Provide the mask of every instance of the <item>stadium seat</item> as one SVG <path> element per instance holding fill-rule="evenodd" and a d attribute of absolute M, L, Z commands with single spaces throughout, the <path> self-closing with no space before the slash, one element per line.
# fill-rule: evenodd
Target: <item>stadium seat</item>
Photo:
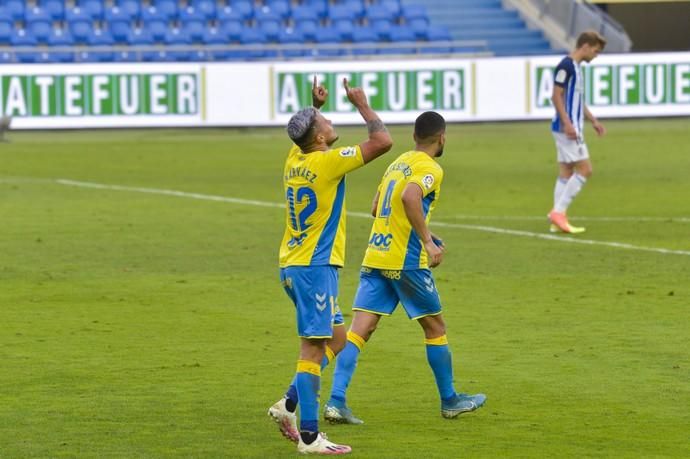
<path fill-rule="evenodd" d="M 382 5 L 378 4 L 374 4 L 367 8 L 365 16 L 370 23 L 374 21 L 380 20 L 393 21 L 394 17 L 391 13 L 389 9 Z"/>
<path fill-rule="evenodd" d="M 269 20 L 265 20 L 258 23 L 258 27 L 264 35 L 268 41 L 273 42 L 278 42 L 280 33 L 284 28 L 279 21 Z"/>
<path fill-rule="evenodd" d="M 203 12 L 191 5 L 184 8 L 179 11 L 179 19 L 181 22 L 200 21 L 204 21 L 206 18 Z"/>
<path fill-rule="evenodd" d="M 66 29 L 53 28 L 49 37 L 48 38 L 48 46 L 70 46 L 74 45 L 74 40 L 70 33 Z"/>
<path fill-rule="evenodd" d="M 43 44 L 47 43 L 52 29 L 50 22 L 46 21 L 35 21 L 27 24 L 27 32 L 35 38 L 39 44 Z"/>
<path fill-rule="evenodd" d="M 153 20 L 145 23 L 145 28 L 148 33 L 155 42 L 163 42 L 168 31 L 167 23 L 161 20 Z"/>
<path fill-rule="evenodd" d="M 256 20 L 260 22 L 267 21 L 281 21 L 282 19 L 281 15 L 276 11 L 272 9 L 268 6 L 264 5 L 265 6 L 257 6 L 254 10 L 254 16 Z"/>
<path fill-rule="evenodd" d="M 422 18 L 428 20 L 428 16 L 425 5 L 415 4 L 410 4 L 408 5 L 403 5 L 402 10 L 402 17 L 408 22 L 414 19 Z"/>
<path fill-rule="evenodd" d="M 241 22 L 237 21 L 227 21 L 222 23 L 220 27 L 220 33 L 225 37 L 227 41 L 238 42 L 240 41 L 240 37 L 244 28 Z"/>
<path fill-rule="evenodd" d="M 319 30 L 316 39 L 317 43 L 327 45 L 341 43 L 340 37 L 334 29 L 329 27 L 324 27 Z M 315 49 L 313 53 L 316 56 L 330 57 L 342 55 L 346 53 L 342 47 L 332 47 L 334 48 L 320 49 Z"/>
<path fill-rule="evenodd" d="M 65 20 L 68 22 L 85 21 L 89 22 L 94 20 L 94 17 L 87 10 L 82 8 L 78 6 L 74 6 L 76 7 L 68 8 L 65 12 Z"/>
<path fill-rule="evenodd" d="M 190 37 L 185 33 L 184 29 L 176 28 L 168 30 L 165 36 L 165 44 L 170 45 L 190 45 L 191 43 Z M 167 55 L 172 59 L 176 61 L 190 61 L 194 53 L 190 50 L 167 50 Z"/>
<path fill-rule="evenodd" d="M 20 0 L 6 0 L 3 4 L 6 12 L 11 16 L 13 20 L 18 21 L 24 20 L 24 14 L 25 10 L 24 1 Z"/>
<path fill-rule="evenodd" d="M 102 29 L 94 29 L 92 33 L 87 38 L 87 43 L 91 46 L 111 46 L 115 44 L 115 40 L 110 31 Z"/>
<path fill-rule="evenodd" d="M 0 21 L 0 44 L 6 45 L 10 44 L 12 35 L 14 29 L 12 24 L 8 21 Z"/>
<path fill-rule="evenodd" d="M 436 26 L 429 29 L 428 34 L 428 41 L 451 41 L 452 37 L 447 27 L 440 26 Z"/>
<path fill-rule="evenodd" d="M 129 44 L 134 45 L 153 45 L 154 43 L 153 37 L 150 34 L 146 29 L 138 28 L 132 30 L 128 36 L 128 40 Z"/>
<path fill-rule="evenodd" d="M 253 28 L 244 28 L 240 37 L 240 43 L 248 45 L 257 45 L 266 43 L 266 38 L 260 30 Z M 265 50 L 244 50 L 236 52 L 232 52 L 229 57 L 250 58 L 261 58 L 266 57 L 267 54 Z"/>
<path fill-rule="evenodd" d="M 29 33 L 24 29 L 19 28 L 13 31 L 10 42 L 12 46 L 36 46 L 37 44 L 35 37 Z"/>
<path fill-rule="evenodd" d="M 130 22 L 122 21 L 109 22 L 109 29 L 116 43 L 122 44 L 124 43 L 128 43 L 129 37 L 131 33 L 131 29 Z"/>
<path fill-rule="evenodd" d="M 356 27 L 353 32 L 353 42 L 357 44 L 370 43 L 372 44 L 371 48 L 357 48 L 352 50 L 353 55 L 367 55 L 376 54 L 377 50 L 375 44 L 378 40 L 378 36 L 376 32 L 370 27 L 366 26 L 367 27 Z"/>
<path fill-rule="evenodd" d="M 157 21 L 169 22 L 177 18 L 178 12 L 177 4 L 171 0 L 158 0 L 155 4 L 142 9 L 141 13 L 141 17 L 144 22 Z"/>
<path fill-rule="evenodd" d="M 295 29 L 299 34 L 303 36 L 305 40 L 310 41 L 316 41 L 316 37 L 320 30 L 317 24 L 317 21 L 307 20 L 303 20 L 295 23 Z"/>
<path fill-rule="evenodd" d="M 11 53 L 7 51 L 4 51 L 0 52 L 0 63 L 10 63 L 14 62 L 14 55 Z"/>
<path fill-rule="evenodd" d="M 38 6 L 33 6 L 35 7 L 25 9 L 25 15 L 24 20 L 28 23 L 39 21 L 45 21 L 49 22 L 52 21 L 52 18 L 47 10 Z"/>
<path fill-rule="evenodd" d="M 40 53 L 31 51 L 29 52 L 24 51 L 22 52 L 16 52 L 15 55 L 17 59 L 20 63 L 34 63 L 38 62 L 41 58 Z"/>
<path fill-rule="evenodd" d="M 266 4 L 270 9 L 273 12 L 277 14 L 284 20 L 290 17 L 291 8 L 288 0 L 266 0 Z"/>
<path fill-rule="evenodd" d="M 380 2 L 379 3 L 379 4 L 387 9 L 391 14 L 392 18 L 396 18 L 399 17 L 401 10 L 400 2 L 397 0 L 384 0 Z"/>
<path fill-rule="evenodd" d="M 333 25 L 333 27 L 337 33 L 339 37 L 340 41 L 353 41 L 354 24 L 352 21 L 342 20 L 337 20 Z"/>
<path fill-rule="evenodd" d="M 320 18 L 326 18 L 328 14 L 328 0 L 303 0 L 302 4 L 308 7 L 313 9 Z"/>
<path fill-rule="evenodd" d="M 421 18 L 417 18 L 412 20 L 408 23 L 406 25 L 414 34 L 417 39 L 424 40 L 428 39 L 429 26 L 429 22 L 425 19 Z"/>
<path fill-rule="evenodd" d="M 78 7 L 86 12 L 95 20 L 102 20 L 104 13 L 104 6 L 101 0 L 80 0 Z"/>
<path fill-rule="evenodd" d="M 98 51 L 87 50 L 79 52 L 77 57 L 79 62 L 111 62 L 115 60 L 115 53 L 106 51 Z"/>
<path fill-rule="evenodd" d="M 130 50 L 123 50 L 114 52 L 113 61 L 116 62 L 131 62 L 138 61 L 139 59 L 138 53 Z"/>
<path fill-rule="evenodd" d="M 205 44 L 210 45 L 224 45 L 228 43 L 228 36 L 221 32 L 220 28 L 214 27 L 204 28 L 204 32 L 202 40 Z M 239 34 L 238 37 L 239 40 Z"/>
<path fill-rule="evenodd" d="M 214 1 L 210 0 L 194 0 L 191 4 L 197 11 L 201 12 L 205 20 L 214 20 L 216 17 L 216 5 Z"/>
<path fill-rule="evenodd" d="M 89 37 L 92 33 L 92 26 L 90 22 L 82 21 L 77 21 L 69 23 L 69 29 L 74 40 L 76 44 L 87 43 Z"/>
<path fill-rule="evenodd" d="M 315 9 L 305 5 L 301 5 L 296 7 L 292 10 L 292 16 L 293 21 L 297 22 L 301 21 L 306 20 L 317 22 L 319 19 L 319 15 Z"/>
<path fill-rule="evenodd" d="M 104 18 L 107 23 L 122 22 L 131 22 L 138 19 L 139 15 L 138 8 L 137 10 L 131 9 L 127 9 L 117 6 L 113 6 L 113 7 L 105 9 L 104 14 Z"/>
<path fill-rule="evenodd" d="M 333 5 L 329 8 L 328 15 L 329 20 L 333 23 L 337 21 L 343 20 L 353 22 L 357 20 L 357 11 L 346 4 L 337 4 Z"/>
<path fill-rule="evenodd" d="M 204 38 L 205 32 L 207 28 L 203 21 L 191 21 L 185 23 L 183 27 L 184 34 L 185 34 L 189 43 L 204 43 Z"/>
<path fill-rule="evenodd" d="M 386 20 L 377 20 L 370 23 L 371 27 L 376 33 L 378 36 L 379 40 L 385 41 L 389 41 L 391 39 L 390 34 L 393 27 L 393 22 Z"/>
<path fill-rule="evenodd" d="M 236 20 L 245 21 L 253 18 L 254 10 L 251 3 L 243 1 L 241 2 L 233 3 L 232 5 L 226 6 L 217 10 L 217 17 L 220 22 L 229 21 L 238 21 Z"/>
<path fill-rule="evenodd" d="M 45 0 L 40 3 L 41 7 L 45 10 L 53 21 L 60 21 L 64 19 L 64 4 L 62 0 Z"/>

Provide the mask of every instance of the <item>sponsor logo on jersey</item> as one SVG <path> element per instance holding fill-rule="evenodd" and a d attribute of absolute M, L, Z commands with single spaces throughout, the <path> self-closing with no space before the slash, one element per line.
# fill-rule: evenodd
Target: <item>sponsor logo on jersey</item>
<path fill-rule="evenodd" d="M 429 174 L 425 176 L 424 176 L 422 180 L 423 183 L 426 188 L 429 189 L 433 186 L 434 182 L 434 178 L 433 175 Z"/>
<path fill-rule="evenodd" d="M 356 148 L 354 147 L 348 147 L 346 148 L 345 148 L 340 151 L 340 155 L 343 157 L 352 157 L 356 155 Z"/>
<path fill-rule="evenodd" d="M 391 233 L 386 234 L 380 233 L 373 233 L 371 237 L 369 242 L 369 246 L 373 246 L 375 248 L 382 250 L 388 250 L 391 244 L 393 237 Z"/>

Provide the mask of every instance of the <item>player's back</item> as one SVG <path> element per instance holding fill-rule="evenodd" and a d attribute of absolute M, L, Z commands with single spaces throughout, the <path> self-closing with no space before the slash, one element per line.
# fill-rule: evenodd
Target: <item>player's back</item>
<path fill-rule="evenodd" d="M 364 165 L 359 146 L 344 147 L 323 151 L 304 153 L 296 146 L 292 146 L 285 163 L 283 180 L 286 204 L 286 228 L 280 248 L 280 266 L 313 266 L 326 265 L 343 266 L 345 247 L 345 173 Z"/>
<path fill-rule="evenodd" d="M 399 156 L 386 170 L 379 186 L 379 199 L 374 223 L 371 231 L 363 265 L 372 268 L 396 270 L 405 269 L 419 269 L 428 267 L 426 252 L 408 220 L 402 200 L 402 194 L 408 183 L 416 183 L 421 189 L 423 193 L 422 206 L 425 217 L 428 222 L 439 196 L 443 173 L 441 166 L 426 153 L 419 151 L 409 151 Z"/>

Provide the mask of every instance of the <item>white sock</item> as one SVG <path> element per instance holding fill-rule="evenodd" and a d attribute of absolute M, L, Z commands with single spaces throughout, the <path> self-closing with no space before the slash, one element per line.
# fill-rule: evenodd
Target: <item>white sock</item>
<path fill-rule="evenodd" d="M 554 208 L 555 208 L 562 195 L 566 185 L 568 181 L 568 179 L 559 176 L 556 181 L 555 187 L 554 190 Z"/>
<path fill-rule="evenodd" d="M 575 172 L 570 178 L 566 184 L 560 198 L 554 207 L 555 210 L 560 213 L 565 213 L 572 201 L 577 195 L 585 184 L 587 179 L 583 176 Z"/>

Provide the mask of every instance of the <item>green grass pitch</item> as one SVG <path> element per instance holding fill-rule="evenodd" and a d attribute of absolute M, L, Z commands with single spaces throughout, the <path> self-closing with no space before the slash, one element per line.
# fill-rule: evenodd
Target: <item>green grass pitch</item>
<path fill-rule="evenodd" d="M 282 194 L 281 171 L 289 143 L 282 129 L 77 131 L 73 132 L 11 132 L 11 143 L 0 144 L 0 458 L 94 457 L 105 458 L 295 458 L 297 448 L 282 438 L 265 412 L 282 395 L 294 372 L 298 349 L 293 308 L 278 281 L 277 252 L 284 224 L 282 209 L 230 200 L 209 200 L 208 195 L 279 204 Z M 443 165 L 446 174 L 433 228 L 448 245 L 444 263 L 435 271 L 444 306 L 458 389 L 488 394 L 487 406 L 453 421 L 441 419 L 433 376 L 426 362 L 421 329 L 400 311 L 385 320 L 363 353 L 349 395 L 349 404 L 366 423 L 362 426 L 321 426 L 334 441 L 349 444 L 358 458 L 543 457 L 690 457 L 690 200 L 688 119 L 608 121 L 609 134 L 601 139 L 587 132 L 595 173 L 569 211 L 573 223 L 589 228 L 584 235 L 545 239 L 557 164 L 547 122 L 449 125 Z M 412 147 L 411 126 L 393 126 L 394 151 L 348 176 L 347 203 L 350 212 L 367 212 L 380 175 L 394 157 Z M 341 271 L 341 302 L 347 322 L 370 225 L 369 219 L 351 215 L 348 220 L 347 266 Z M 365 127 L 342 127 L 340 145 L 357 143 L 367 135 Z M 328 398 L 333 369 L 324 370 L 321 401 Z M 90 188 L 60 179 L 126 188 Z"/>

